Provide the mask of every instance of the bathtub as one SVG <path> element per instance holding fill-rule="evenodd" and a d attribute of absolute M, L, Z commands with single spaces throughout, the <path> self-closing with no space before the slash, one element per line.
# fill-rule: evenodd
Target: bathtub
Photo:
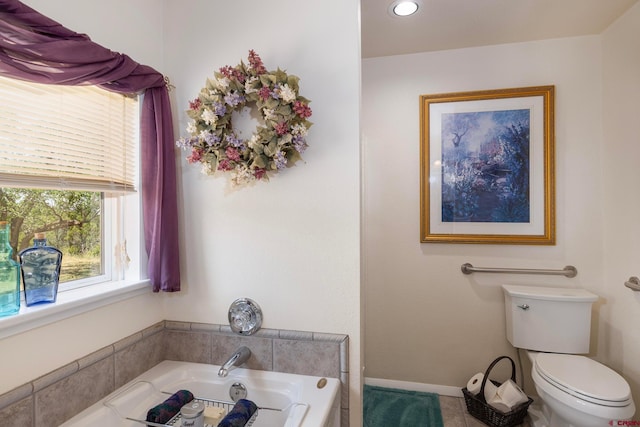
<path fill-rule="evenodd" d="M 190 390 L 197 399 L 201 399 L 205 404 L 218 406 L 217 401 L 231 402 L 227 409 L 233 404 L 230 392 L 233 384 L 241 383 L 247 391 L 246 399 L 252 400 L 260 408 L 252 427 L 340 427 L 340 383 L 337 379 L 237 368 L 230 370 L 228 376 L 224 378 L 217 377 L 219 366 L 186 362 L 164 361 L 142 374 L 63 424 L 61 427 L 140 427 L 145 425 L 144 421 L 148 410 L 168 398 L 170 394 L 182 389 Z M 180 426 L 180 420 L 174 426 Z"/>

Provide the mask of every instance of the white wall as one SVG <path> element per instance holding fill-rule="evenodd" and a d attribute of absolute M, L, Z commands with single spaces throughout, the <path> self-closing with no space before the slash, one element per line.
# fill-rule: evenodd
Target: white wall
<path fill-rule="evenodd" d="M 515 355 L 505 337 L 503 295 L 500 285 L 504 283 L 583 287 L 601 295 L 606 287 L 603 274 L 602 157 L 602 101 L 601 38 L 593 36 L 370 59 L 363 61 L 364 257 L 365 339 L 365 377 L 460 387 L 476 372 L 484 371 L 493 359 L 502 354 Z M 552 246 L 444 244 L 420 244 L 419 211 L 419 95 L 555 84 L 557 245 Z M 459 267 L 466 262 L 485 267 L 554 268 L 575 265 L 580 273 L 576 278 L 487 274 L 462 275 Z"/>
<path fill-rule="evenodd" d="M 303 155 L 304 161 L 280 173 L 269 182 L 238 190 L 231 190 L 226 178 L 202 175 L 200 166 L 188 165 L 181 153 L 180 202 L 183 280 L 185 292 L 165 298 L 167 318 L 227 324 L 227 308 L 238 297 L 248 297 L 258 302 L 264 313 L 263 327 L 346 334 L 350 336 L 351 424 L 360 425 L 360 251 L 359 88 L 360 70 L 358 0 L 318 0 L 305 3 L 304 8 L 295 0 L 260 2 L 245 0 L 227 1 L 193 0 L 179 2 L 165 1 L 165 70 L 177 88 L 173 94 L 177 129 L 185 136 L 188 102 L 197 96 L 206 79 L 222 66 L 247 62 L 248 50 L 253 49 L 260 55 L 268 69 L 281 68 L 300 77 L 301 94 L 311 100 L 313 125 L 308 136 L 309 147 Z"/>
<path fill-rule="evenodd" d="M 159 297 L 149 294 L 114 304 L 46 326 L 0 340 L 0 394 L 10 390 L 42 375 L 166 318 Z M 157 0 L 138 0 L 133 7 L 128 0 L 116 0 L 112 2 L 105 2 L 78 0 L 63 0 L 52 2 L 45 0 L 27 0 L 25 3 L 79 33 L 86 33 L 95 41 L 115 51 L 125 52 L 139 62 L 156 67 L 162 65 L 162 11 L 153 7 L 157 5 Z"/>
<path fill-rule="evenodd" d="M 638 195 L 640 188 L 640 175 L 637 170 L 640 157 L 640 134 L 637 129 L 640 114 L 640 2 L 630 10 L 603 34 L 603 72 L 604 78 L 602 163 L 604 192 L 602 202 L 604 213 L 604 243 L 603 254 L 606 286 L 602 295 L 607 301 L 602 310 L 599 328 L 598 356 L 624 375 L 631 383 L 637 407 L 640 399 L 640 332 L 637 327 L 640 322 L 640 296 L 622 285 L 631 276 L 640 276 L 640 199 Z"/>
<path fill-rule="evenodd" d="M 264 311 L 264 328 L 286 329 L 345 334 L 350 336 L 351 426 L 361 425 L 360 388 L 361 357 L 360 322 L 360 219 L 359 98 L 360 94 L 359 7 L 358 0 L 318 0 L 301 4 L 293 0 L 256 1 L 184 1 L 104 2 L 31 0 L 27 3 L 71 28 L 116 51 L 122 51 L 168 75 L 176 88 L 171 94 L 175 112 L 176 138 L 185 132 L 187 101 L 194 98 L 213 71 L 227 64 L 234 65 L 246 58 L 249 49 L 256 49 L 269 69 L 281 68 L 301 78 L 301 93 L 311 100 L 313 126 L 307 138 L 309 145 L 302 162 L 266 183 L 238 191 L 229 191 L 225 179 L 204 176 L 179 153 L 179 194 L 183 293 L 145 296 L 114 305 L 53 325 L 0 341 L 0 364 L 11 367 L 11 373 L 2 372 L 1 393 L 162 319 L 227 324 L 227 308 L 238 296 L 255 299 Z"/>
<path fill-rule="evenodd" d="M 364 60 L 363 64 L 364 250 L 366 377 L 462 387 L 471 374 L 482 370 L 498 354 L 514 354 L 511 345 L 504 339 L 503 297 L 498 285 L 505 283 L 584 287 L 601 296 L 593 310 L 591 355 L 621 373 L 628 381 L 636 400 L 640 397 L 640 334 L 638 330 L 640 296 L 622 285 L 630 276 L 639 275 L 640 235 L 637 160 L 640 156 L 640 138 L 636 125 L 640 113 L 640 3 L 636 5 L 599 36 L 575 38 Z M 552 247 L 419 244 L 419 141 L 418 96 L 422 94 L 541 85 L 556 85 L 556 133 L 557 245 Z M 580 273 L 575 279 L 505 275 L 461 275 L 459 266 L 466 261 L 478 266 L 556 268 L 574 264 Z"/>

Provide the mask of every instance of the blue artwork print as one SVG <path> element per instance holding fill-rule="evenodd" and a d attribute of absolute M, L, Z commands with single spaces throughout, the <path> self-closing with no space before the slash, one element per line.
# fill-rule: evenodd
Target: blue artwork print
<path fill-rule="evenodd" d="M 444 113 L 441 118 L 442 152 L 442 222 L 519 223 L 528 223 L 530 219 L 530 110 L 526 109 L 462 113 Z"/>

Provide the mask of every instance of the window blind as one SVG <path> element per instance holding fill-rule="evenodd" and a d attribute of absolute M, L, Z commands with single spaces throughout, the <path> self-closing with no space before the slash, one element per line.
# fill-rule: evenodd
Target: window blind
<path fill-rule="evenodd" d="M 110 92 L 95 86 L 67 86 L 38 84 L 0 77 L 0 187 L 46 188 L 50 189 L 119 192 L 135 191 L 137 157 L 138 119 L 138 99 Z"/>

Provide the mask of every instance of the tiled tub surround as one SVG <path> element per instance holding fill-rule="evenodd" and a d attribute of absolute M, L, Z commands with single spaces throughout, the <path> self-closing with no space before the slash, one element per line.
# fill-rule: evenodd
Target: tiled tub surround
<path fill-rule="evenodd" d="M 267 329 L 263 329 L 249 337 L 233 334 L 228 326 L 185 322 L 163 321 L 58 369 L 0 396 L 0 420 L 11 420 L 11 424 L 26 427 L 56 427 L 136 377 L 164 360 L 184 361 L 222 365 L 239 346 L 244 345 L 251 349 L 253 355 L 244 366 L 251 369 L 339 378 L 342 384 L 342 427 L 348 427 L 348 383 L 349 379 L 348 358 L 348 337 L 343 335 Z"/>

